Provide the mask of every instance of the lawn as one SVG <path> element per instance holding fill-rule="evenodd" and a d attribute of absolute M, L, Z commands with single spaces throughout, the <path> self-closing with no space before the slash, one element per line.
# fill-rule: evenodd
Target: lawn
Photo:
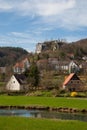
<path fill-rule="evenodd" d="M 86 130 L 87 128 L 87 122 L 75 121 L 68 121 L 53 119 L 44 119 L 38 118 L 40 119 L 35 118 L 31 118 L 17 117 L 10 117 L 0 116 L 0 130 L 74 130 L 72 129 L 79 130 Z M 87 109 L 87 99 L 70 98 L 66 98 L 52 97 L 37 97 L 21 96 L 0 96 L 0 105 L 4 105 L 2 106 L 9 105 L 15 105 L 19 106 L 24 105 L 24 106 L 33 105 L 42 106 L 59 107 L 65 107 L 74 108 L 83 109 Z"/>
<path fill-rule="evenodd" d="M 9 105 L 22 105 L 26 106 L 31 105 L 43 106 L 56 107 L 65 107 L 74 108 L 83 109 L 87 109 L 87 99 L 83 98 L 85 99 L 81 98 L 80 99 L 78 98 L 69 98 L 61 97 L 63 98 L 55 97 L 37 97 L 21 96 L 0 96 L 0 105 L 4 105 L 2 106 Z"/>
<path fill-rule="evenodd" d="M 29 118 L 19 117 L 0 117 L 0 129 L 3 130 L 74 130 L 72 129 L 77 130 L 87 130 L 87 124 L 86 122 L 74 121 L 66 121 L 56 120 L 40 119 Z"/>

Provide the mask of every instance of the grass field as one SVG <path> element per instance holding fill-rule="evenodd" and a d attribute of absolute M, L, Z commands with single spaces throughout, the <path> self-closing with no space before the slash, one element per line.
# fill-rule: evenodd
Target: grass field
<path fill-rule="evenodd" d="M 87 99 L 84 99 L 80 98 L 82 99 L 74 98 L 66 98 L 62 97 L 64 98 L 54 97 L 35 97 L 21 96 L 0 96 L 0 105 L 4 105 L 2 106 L 9 105 L 22 105 L 26 106 L 31 105 L 43 106 L 56 107 L 65 107 L 74 108 L 83 109 L 87 109 Z"/>
<path fill-rule="evenodd" d="M 39 119 L 19 117 L 10 117 L 0 116 L 0 130 L 74 130 L 72 129 L 79 130 L 86 130 L 87 128 L 87 122 L 75 121 L 68 121 L 52 119 Z M 9 105 L 14 105 L 18 106 L 25 105 L 23 106 L 33 105 L 42 106 L 59 107 L 65 107 L 74 108 L 83 109 L 87 109 L 87 100 L 85 99 L 70 98 L 66 98 L 50 97 L 36 97 L 20 96 L 0 96 L 0 105 L 4 105 L 2 106 Z"/>
<path fill-rule="evenodd" d="M 56 120 L 40 119 L 25 118 L 21 117 L 23 118 L 19 117 L 0 117 L 0 130 L 87 130 L 87 124 L 86 122 L 74 121 L 66 121 Z"/>

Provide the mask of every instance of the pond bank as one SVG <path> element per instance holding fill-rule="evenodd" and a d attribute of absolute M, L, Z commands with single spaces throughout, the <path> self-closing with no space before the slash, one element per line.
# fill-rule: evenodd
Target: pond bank
<path fill-rule="evenodd" d="M 83 113 L 87 113 L 87 109 L 79 109 L 75 108 L 61 107 L 56 107 L 42 106 L 32 106 L 34 105 L 30 106 L 14 106 L 10 105 L 8 106 L 4 106 L 0 105 L 0 109 L 21 109 L 34 110 L 38 110 L 51 111 L 63 112 L 70 113 L 79 113 L 79 112 Z"/>

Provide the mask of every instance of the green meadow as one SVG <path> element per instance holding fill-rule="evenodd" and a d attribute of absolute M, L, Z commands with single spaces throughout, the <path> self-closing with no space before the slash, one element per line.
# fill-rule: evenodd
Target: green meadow
<path fill-rule="evenodd" d="M 60 97 L 37 97 L 21 96 L 0 96 L 0 105 L 4 106 L 7 105 L 17 105 L 22 106 L 22 105 L 26 106 L 31 105 L 37 106 L 35 105 L 39 106 L 43 106 L 56 107 L 63 107 L 74 108 L 83 109 L 87 109 L 87 99 L 85 98 L 69 98 L 65 97 L 67 98 L 63 97 L 62 98 Z"/>
<path fill-rule="evenodd" d="M 23 117 L 16 117 L 0 116 L 0 130 L 74 130 L 72 129 L 79 130 L 86 130 L 87 128 L 87 122 L 66 120 L 50 119 L 33 118 Z M 37 97 L 21 96 L 0 96 L 0 105 L 4 106 L 6 105 L 10 105 L 23 106 L 21 105 L 28 106 L 30 105 L 37 106 L 35 105 L 40 106 L 59 107 L 65 107 L 74 108 L 83 109 L 87 109 L 87 99 L 83 98 L 79 99 L 80 98 L 67 98 L 51 97 Z"/>
<path fill-rule="evenodd" d="M 50 120 L 46 119 L 36 119 L 32 118 L 16 117 L 0 117 L 0 130 L 87 130 L 87 124 L 86 122 L 74 121 L 68 121 L 54 120 L 48 119 Z"/>

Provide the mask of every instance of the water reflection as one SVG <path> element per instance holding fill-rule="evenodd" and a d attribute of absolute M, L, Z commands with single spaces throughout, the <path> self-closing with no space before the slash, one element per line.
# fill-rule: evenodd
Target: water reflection
<path fill-rule="evenodd" d="M 18 116 L 27 117 L 42 118 L 51 118 L 55 119 L 68 120 L 77 120 L 86 121 L 87 123 L 87 114 L 75 113 L 76 114 L 68 113 L 55 112 L 51 111 L 46 111 L 32 110 L 0 110 L 0 116 Z"/>

